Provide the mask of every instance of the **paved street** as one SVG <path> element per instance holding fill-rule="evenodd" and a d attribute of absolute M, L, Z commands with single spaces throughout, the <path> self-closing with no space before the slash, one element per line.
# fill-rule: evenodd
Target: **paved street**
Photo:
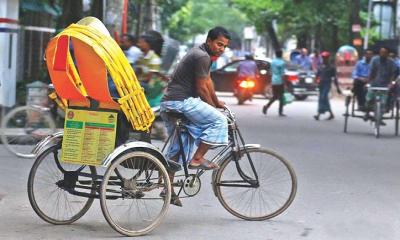
<path fill-rule="evenodd" d="M 258 143 L 279 153 L 291 162 L 296 172 L 298 180 L 298 192 L 293 204 L 281 215 L 270 221 L 256 222 L 243 221 L 232 216 L 219 204 L 210 187 L 210 176 L 203 176 L 203 187 L 197 197 L 183 200 L 183 208 L 172 206 L 163 223 L 154 231 L 142 239 L 237 239 L 268 240 L 307 239 L 322 240 L 326 239 L 363 240 L 394 240 L 400 238 L 400 147 L 400 137 L 394 138 L 394 125 L 388 121 L 388 126 L 384 127 L 381 139 L 374 139 L 372 126 L 359 119 L 351 119 L 349 123 L 349 134 L 343 134 L 343 119 L 341 115 L 344 111 L 342 100 L 334 100 L 332 104 L 337 117 L 332 121 L 315 121 L 312 117 L 316 110 L 316 98 L 290 104 L 284 109 L 288 117 L 278 118 L 276 102 L 270 110 L 267 117 L 261 114 L 261 107 L 265 100 L 256 99 L 241 106 L 236 105 L 235 99 L 225 96 L 222 100 L 226 101 L 237 114 L 240 127 L 248 143 Z M 33 160 L 19 159 L 12 156 L 0 145 L 0 239 L 121 239 L 121 236 L 110 228 L 104 219 L 97 201 L 83 218 L 68 226 L 53 226 L 42 221 L 30 207 L 26 191 L 27 179 Z"/>

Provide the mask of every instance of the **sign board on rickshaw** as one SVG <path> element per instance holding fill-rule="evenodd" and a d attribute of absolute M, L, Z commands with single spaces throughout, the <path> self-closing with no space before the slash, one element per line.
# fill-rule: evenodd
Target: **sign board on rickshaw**
<path fill-rule="evenodd" d="M 348 45 L 344 45 L 338 49 L 335 60 L 339 85 L 345 88 L 351 86 L 353 81 L 352 78 L 352 72 L 356 63 L 358 59 L 358 54 L 357 50 L 353 47 Z"/>
<path fill-rule="evenodd" d="M 61 160 L 65 162 L 86 165 L 101 165 L 102 160 L 110 153 L 114 150 L 115 146 L 117 119 L 117 113 L 113 112 L 91 111 L 87 110 L 67 109 L 64 127 L 64 135 L 62 145 L 62 153 Z"/>

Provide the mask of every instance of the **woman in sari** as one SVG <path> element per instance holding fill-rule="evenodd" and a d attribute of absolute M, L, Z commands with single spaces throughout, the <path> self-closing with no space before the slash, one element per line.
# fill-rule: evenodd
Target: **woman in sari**
<path fill-rule="evenodd" d="M 319 92 L 318 109 L 318 113 L 314 116 L 315 120 L 319 120 L 321 114 L 323 114 L 328 111 L 330 115 L 326 120 L 330 120 L 334 119 L 334 115 L 331 109 L 329 98 L 329 94 L 331 87 L 333 81 L 336 87 L 338 94 L 341 94 L 341 91 L 338 85 L 338 81 L 336 75 L 336 69 L 329 61 L 330 57 L 330 53 L 326 51 L 321 53 L 322 63 L 319 67 L 317 73 L 317 77 L 319 80 Z"/>

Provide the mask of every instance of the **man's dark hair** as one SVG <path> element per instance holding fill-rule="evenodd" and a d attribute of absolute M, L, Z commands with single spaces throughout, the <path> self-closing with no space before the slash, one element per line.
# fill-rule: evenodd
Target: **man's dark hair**
<path fill-rule="evenodd" d="M 130 34 L 123 34 L 122 37 L 126 37 L 133 45 L 136 45 L 138 41 L 138 38 Z"/>
<path fill-rule="evenodd" d="M 379 46 L 378 53 L 381 49 L 385 49 L 389 54 L 391 51 L 391 49 L 389 47 L 385 46 L 381 46 L 380 48 Z"/>
<path fill-rule="evenodd" d="M 216 39 L 220 36 L 222 36 L 229 40 L 231 40 L 231 36 L 229 32 L 224 28 L 220 26 L 218 26 L 208 31 L 207 39 L 213 40 L 212 41 Z"/>
<path fill-rule="evenodd" d="M 150 30 L 141 36 L 150 46 L 151 49 L 159 56 L 161 56 L 164 40 L 162 36 L 159 32 L 152 30 Z"/>
<path fill-rule="evenodd" d="M 276 57 L 281 58 L 282 58 L 282 54 L 283 54 L 282 50 L 278 49 L 280 50 L 276 50 L 275 53 Z"/>
<path fill-rule="evenodd" d="M 250 53 L 246 53 L 248 54 L 245 54 L 245 59 L 248 60 L 254 60 L 254 56 Z"/>

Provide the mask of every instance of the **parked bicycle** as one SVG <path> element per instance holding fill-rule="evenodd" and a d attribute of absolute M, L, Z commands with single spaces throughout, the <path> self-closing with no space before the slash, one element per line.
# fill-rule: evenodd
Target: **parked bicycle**
<path fill-rule="evenodd" d="M 38 154 L 34 146 L 48 136 L 56 132 L 56 128 L 62 126 L 63 112 L 60 107 L 62 104 L 54 92 L 49 95 L 51 101 L 48 107 L 37 105 L 30 105 L 17 107 L 6 114 L 2 120 L 0 132 L 2 143 L 9 151 L 19 157 L 26 158 L 34 158 Z M 49 90 L 54 90 L 51 84 L 49 86 Z M 58 120 L 59 117 L 62 120 Z"/>
<path fill-rule="evenodd" d="M 167 159 L 162 151 L 149 143 L 137 141 L 124 144 L 117 148 L 102 161 L 101 167 L 106 169 L 104 174 L 99 174 L 96 167 L 60 162 L 62 135 L 52 136 L 42 142 L 40 152 L 30 172 L 28 183 L 28 194 L 31 205 L 37 214 L 45 221 L 54 224 L 69 224 L 77 220 L 87 212 L 95 198 L 99 198 L 103 215 L 111 227 L 121 234 L 129 236 L 137 236 L 147 234 L 159 225 L 165 216 L 170 205 L 172 188 L 178 188 L 178 195 L 182 198 L 195 196 L 201 190 L 201 182 L 200 177 L 204 174 L 204 170 L 189 171 L 181 137 L 186 132 L 184 116 L 177 113 L 168 113 L 176 119 L 176 128 L 174 133 L 167 141 L 163 149 L 166 150 L 175 135 L 180 139 L 180 152 L 183 162 L 182 166 Z M 294 170 L 286 160 L 277 154 L 256 144 L 245 144 L 234 115 L 227 107 L 225 111 L 229 124 L 229 144 L 217 153 L 211 161 L 219 164 L 220 168 L 213 171 L 212 176 L 212 184 L 215 195 L 226 210 L 237 217 L 248 220 L 265 220 L 277 216 L 287 209 L 293 201 L 297 190 L 297 180 Z M 183 167 L 183 173 L 177 175 L 174 182 L 170 182 L 168 172 L 179 172 Z"/>

